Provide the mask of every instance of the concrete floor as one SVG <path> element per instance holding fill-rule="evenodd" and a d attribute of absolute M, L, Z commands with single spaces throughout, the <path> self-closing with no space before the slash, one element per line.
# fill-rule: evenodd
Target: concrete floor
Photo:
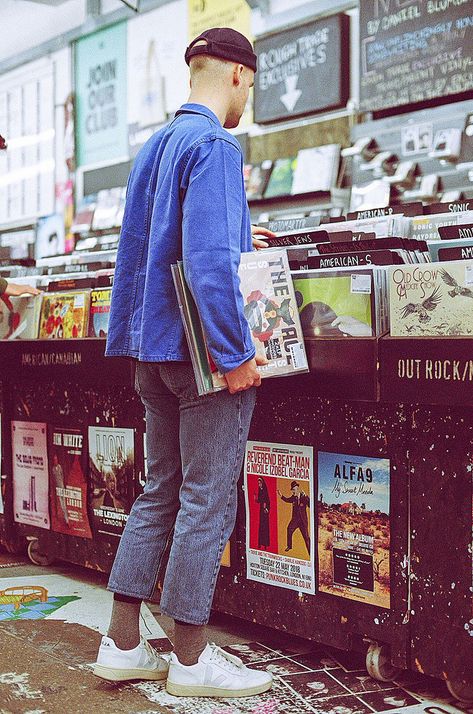
<path fill-rule="evenodd" d="M 56 564 L 47 568 L 35 567 L 25 558 L 0 553 L 0 591 L 12 586 L 46 587 L 48 595 L 47 603 L 32 602 L 17 610 L 0 602 L 0 714 L 152 714 L 280 714 L 367 714 L 378 712 L 410 714 L 433 711 L 420 702 L 425 698 L 442 706 L 433 714 L 473 711 L 453 705 L 443 684 L 429 678 L 411 675 L 403 676 L 398 683 L 378 683 L 367 677 L 362 658 L 354 654 L 341 653 L 249 623 L 219 615 L 213 616 L 209 628 L 209 639 L 232 650 L 253 666 L 271 670 L 275 676 L 275 684 L 272 691 L 260 697 L 236 700 L 183 699 L 170 697 L 159 683 L 110 684 L 92 676 L 90 666 L 95 658 L 101 635 L 97 628 L 106 629 L 111 602 L 111 595 L 105 592 L 106 578 L 103 574 L 66 564 Z M 173 622 L 161 615 L 157 606 L 150 604 L 150 609 L 159 626 L 144 622 L 154 644 L 163 651 L 169 649 Z"/>

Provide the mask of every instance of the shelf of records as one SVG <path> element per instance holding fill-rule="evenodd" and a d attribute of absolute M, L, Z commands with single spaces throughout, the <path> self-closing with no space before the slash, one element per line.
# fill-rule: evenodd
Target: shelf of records
<path fill-rule="evenodd" d="M 291 355 L 300 348 L 284 344 L 275 347 L 273 332 L 290 327 L 300 319 L 304 339 L 342 337 L 376 337 L 390 330 L 391 336 L 473 336 L 471 313 L 473 293 L 473 201 L 423 207 L 419 204 L 359 212 L 321 224 L 320 217 L 290 218 L 265 224 L 276 233 L 265 250 L 243 256 L 240 277 L 244 293 L 245 313 L 251 325 L 255 342 L 268 356 Z M 107 336 L 116 250 L 99 249 L 52 257 L 0 266 L 0 275 L 15 282 L 32 284 L 43 291 L 39 296 L 5 297 L 0 298 L 0 339 L 62 339 Z M 268 264 L 280 260 L 286 273 L 287 294 L 272 285 Z M 273 255 L 272 260 L 265 254 L 269 249 Z M 180 300 L 185 306 L 181 285 Z"/>
<path fill-rule="evenodd" d="M 250 204 L 276 202 L 284 197 L 305 196 L 314 200 L 324 195 L 328 196 L 330 192 L 337 184 L 340 163 L 341 147 L 338 143 L 298 150 L 297 155 L 245 165 L 244 170 L 245 187 L 247 198 Z"/>

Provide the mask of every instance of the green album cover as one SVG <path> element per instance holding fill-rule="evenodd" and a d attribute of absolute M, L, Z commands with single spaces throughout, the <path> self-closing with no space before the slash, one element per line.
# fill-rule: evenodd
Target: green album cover
<path fill-rule="evenodd" d="M 297 163 L 297 157 L 277 159 L 274 164 L 264 196 L 266 198 L 291 194 L 294 173 Z"/>
<path fill-rule="evenodd" d="M 355 271 L 295 271 L 293 275 L 294 287 L 303 331 L 305 339 L 317 336 L 372 336 L 375 327 L 373 304 L 374 293 L 373 288 L 373 274 L 371 269 Z"/>

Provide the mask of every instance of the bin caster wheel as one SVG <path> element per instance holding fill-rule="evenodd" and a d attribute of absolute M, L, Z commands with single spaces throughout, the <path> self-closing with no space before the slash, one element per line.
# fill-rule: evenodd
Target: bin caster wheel
<path fill-rule="evenodd" d="M 34 564 L 40 566 L 48 566 L 52 564 L 55 559 L 53 555 L 45 552 L 40 545 L 39 540 L 36 538 L 29 540 L 28 544 L 27 553 L 30 560 Z"/>
<path fill-rule="evenodd" d="M 446 684 L 449 691 L 454 698 L 465 704 L 473 704 L 473 680 L 469 683 L 464 682 L 460 681 L 450 680 L 446 680 Z"/>
<path fill-rule="evenodd" d="M 366 667 L 369 675 L 376 680 L 386 682 L 394 681 L 401 671 L 401 670 L 391 665 L 389 648 L 384 645 L 380 645 L 372 643 L 368 649 L 366 657 Z"/>

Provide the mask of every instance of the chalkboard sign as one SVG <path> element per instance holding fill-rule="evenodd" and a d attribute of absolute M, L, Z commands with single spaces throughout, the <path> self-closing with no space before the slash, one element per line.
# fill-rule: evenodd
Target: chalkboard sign
<path fill-rule="evenodd" d="M 362 110 L 371 111 L 422 102 L 436 98 L 473 90 L 473 9 L 471 0 L 360 0 L 360 105 Z"/>
<path fill-rule="evenodd" d="M 345 105 L 348 99 L 349 67 L 349 29 L 347 16 L 340 14 L 296 27 L 256 40 L 255 51 L 258 57 L 258 70 L 255 76 L 254 109 L 256 123 L 263 123 L 287 119 Z"/>

